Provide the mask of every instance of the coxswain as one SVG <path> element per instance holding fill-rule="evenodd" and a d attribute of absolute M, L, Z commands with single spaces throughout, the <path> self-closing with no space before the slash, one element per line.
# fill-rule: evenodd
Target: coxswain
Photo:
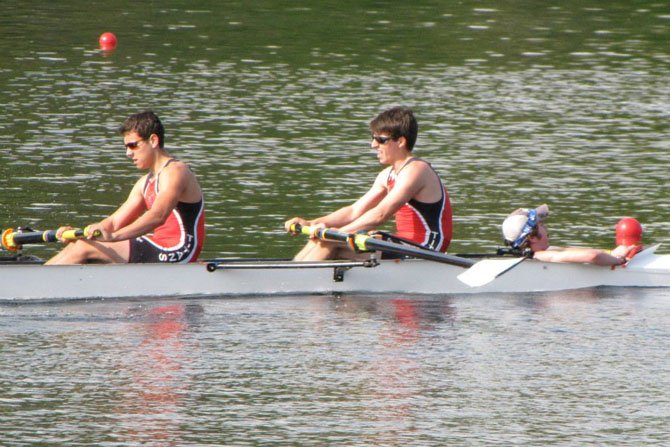
<path fill-rule="evenodd" d="M 628 260 L 629 253 L 635 246 L 631 244 L 621 244 L 611 251 L 592 248 L 574 247 L 558 247 L 550 245 L 548 230 L 544 223 L 549 213 L 549 206 L 544 204 L 534 209 L 521 208 L 516 210 L 505 219 L 502 225 L 502 232 L 505 243 L 513 249 L 524 253 L 528 256 L 539 261 L 550 262 L 588 263 L 597 265 L 610 266 L 624 265 Z"/>

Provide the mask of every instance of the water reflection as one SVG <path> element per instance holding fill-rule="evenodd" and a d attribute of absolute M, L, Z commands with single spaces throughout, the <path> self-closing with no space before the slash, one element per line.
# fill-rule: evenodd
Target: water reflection
<path fill-rule="evenodd" d="M 426 393 L 432 386 L 425 381 L 432 373 L 425 362 L 425 350 L 433 345 L 434 337 L 452 324 L 456 317 L 456 309 L 448 297 L 428 297 L 405 295 L 396 297 L 338 297 L 332 301 L 336 315 L 346 317 L 347 325 L 344 331 L 355 331 L 358 319 L 374 326 L 374 332 L 367 334 L 365 345 L 360 347 L 365 351 L 365 362 L 351 371 L 351 379 L 359 383 L 355 397 L 362 405 L 360 418 L 373 428 L 374 435 L 371 439 L 375 445 L 404 446 L 411 440 L 411 433 L 415 430 L 417 405 L 426 397 Z"/>
<path fill-rule="evenodd" d="M 191 325 L 199 320 L 204 311 L 200 305 L 186 304 L 161 304 L 129 308 L 127 317 L 134 323 L 125 327 L 126 332 L 120 336 L 137 340 L 137 344 L 129 349 L 122 358 L 118 359 L 117 371 L 129 380 L 126 387 L 117 390 L 119 396 L 113 410 L 118 427 L 113 436 L 118 443 L 147 445 L 174 446 L 183 444 L 181 427 L 187 417 L 188 396 L 192 381 L 190 366 L 197 355 L 194 344 L 185 342 Z"/>
<path fill-rule="evenodd" d="M 0 443 L 44 433 L 59 437 L 76 425 L 77 433 L 101 443 L 180 445 L 187 443 L 248 445 L 275 440 L 311 445 L 334 444 L 346 439 L 348 444 L 408 445 L 420 438 L 428 445 L 471 445 L 472 432 L 531 445 L 538 435 L 554 443 L 574 439 L 574 424 L 587 419 L 596 427 L 584 443 L 617 445 L 622 438 L 616 427 L 624 423 L 652 437 L 665 420 L 657 405 L 666 392 L 669 296 L 664 289 L 589 289 L 572 294 L 552 293 L 515 295 L 425 296 L 321 296 L 138 302 L 116 301 L 54 305 L 0 306 L 0 357 L 10 368 L 0 375 L 1 405 L 7 410 L 0 424 Z"/>

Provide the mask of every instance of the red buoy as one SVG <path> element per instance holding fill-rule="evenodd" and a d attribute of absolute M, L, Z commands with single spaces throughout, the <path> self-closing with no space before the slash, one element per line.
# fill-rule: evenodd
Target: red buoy
<path fill-rule="evenodd" d="M 117 44 L 117 39 L 115 35 L 110 32 L 105 32 L 100 35 L 99 41 L 100 49 L 106 51 L 114 50 Z"/>
<path fill-rule="evenodd" d="M 616 245 L 633 245 L 640 244 L 642 240 L 643 229 L 641 224 L 635 218 L 627 217 L 620 220 L 617 224 L 615 229 L 616 231 Z"/>

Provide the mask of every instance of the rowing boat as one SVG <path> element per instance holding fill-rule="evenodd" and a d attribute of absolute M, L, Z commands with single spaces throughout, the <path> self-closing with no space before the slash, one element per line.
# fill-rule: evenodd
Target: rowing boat
<path fill-rule="evenodd" d="M 542 292 L 607 286 L 618 287 L 670 287 L 670 255 L 656 254 L 657 245 L 640 252 L 624 267 L 611 268 L 584 264 L 548 263 L 506 256 L 474 257 L 473 265 L 481 263 L 502 269 L 514 260 L 515 266 L 484 285 L 473 287 L 458 279 L 468 266 L 421 259 L 378 260 L 373 256 L 361 261 L 334 261 L 300 262 L 285 260 L 218 259 L 187 264 L 96 264 L 51 266 L 27 256 L 17 255 L 5 258 L 0 265 L 0 301 L 21 302 L 143 297 L 227 297 L 261 295 L 352 294 L 449 294 Z"/>

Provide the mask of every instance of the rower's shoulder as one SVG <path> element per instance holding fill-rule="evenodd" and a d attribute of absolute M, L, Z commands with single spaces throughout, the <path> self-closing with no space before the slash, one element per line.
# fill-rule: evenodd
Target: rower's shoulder
<path fill-rule="evenodd" d="M 163 172 L 174 174 L 190 176 L 195 176 L 191 168 L 188 164 L 181 160 L 175 158 L 167 165 L 164 167 Z"/>
<path fill-rule="evenodd" d="M 413 157 L 410 161 L 406 163 L 406 164 L 400 172 L 401 173 L 404 171 L 417 171 L 432 170 L 432 167 L 429 162 L 422 158 L 417 157 Z"/>
<path fill-rule="evenodd" d="M 433 165 L 432 167 L 431 163 L 424 159 L 423 158 L 415 157 L 414 160 L 413 164 L 419 168 L 422 169 L 434 170 Z"/>
<path fill-rule="evenodd" d="M 398 175 L 400 177 L 402 176 L 415 179 L 428 178 L 429 173 L 431 179 L 434 175 L 433 174 L 434 170 L 430 164 L 426 160 L 419 158 L 415 158 L 403 168 Z"/>
<path fill-rule="evenodd" d="M 180 191 L 185 195 L 180 196 L 180 201 L 193 202 L 197 201 L 201 195 L 201 190 L 197 176 L 193 172 L 187 163 L 177 159 L 173 159 L 162 171 L 160 180 L 162 187 L 171 188 Z"/>
<path fill-rule="evenodd" d="M 172 157 L 165 165 L 164 170 L 173 169 L 171 170 L 179 169 L 188 168 L 188 165 L 183 161 L 177 158 Z"/>

